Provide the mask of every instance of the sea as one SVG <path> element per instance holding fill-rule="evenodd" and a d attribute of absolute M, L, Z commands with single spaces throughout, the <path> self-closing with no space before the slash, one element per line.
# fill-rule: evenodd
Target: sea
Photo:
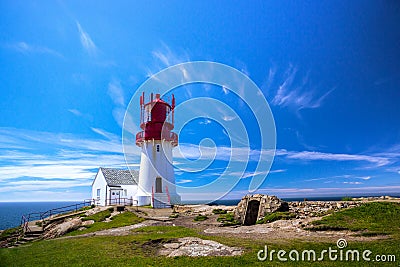
<path fill-rule="evenodd" d="M 2 230 L 18 226 L 20 225 L 22 215 L 26 215 L 30 213 L 41 212 L 45 212 L 51 209 L 63 207 L 75 204 L 78 202 L 0 202 L 0 230 Z M 210 205 L 222 205 L 233 206 L 237 205 L 240 201 L 240 199 L 221 199 L 223 200 L 209 201 L 183 201 L 183 204 L 198 204 L 207 203 Z M 342 199 L 342 196 L 332 196 L 330 197 L 310 197 L 306 199 L 309 201 L 337 201 Z M 282 198 L 282 200 L 287 201 L 302 201 L 306 198 Z M 400 197 L 399 195 L 394 197 Z"/>
<path fill-rule="evenodd" d="M 2 230 L 14 227 L 19 226 L 21 222 L 21 217 L 30 213 L 43 212 L 47 211 L 51 209 L 58 208 L 78 203 L 76 202 L 0 202 L 0 230 Z"/>

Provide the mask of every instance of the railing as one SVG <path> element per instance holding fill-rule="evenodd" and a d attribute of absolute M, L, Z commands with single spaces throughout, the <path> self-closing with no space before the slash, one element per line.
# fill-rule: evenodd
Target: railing
<path fill-rule="evenodd" d="M 54 215 L 57 215 L 66 213 L 70 212 L 75 211 L 75 212 L 84 207 L 92 205 L 94 200 L 84 200 L 84 202 L 71 205 L 53 209 L 49 210 L 45 212 L 41 213 L 41 217 L 42 221 L 44 218 L 50 217 Z"/>
<path fill-rule="evenodd" d="M 107 205 L 117 205 L 132 206 L 134 203 L 134 201 L 132 197 L 130 198 L 111 198 L 107 200 Z"/>
<path fill-rule="evenodd" d="M 47 211 L 43 212 L 39 212 L 31 213 L 26 215 L 22 215 L 21 220 L 21 225 L 23 228 L 25 232 L 30 230 L 28 226 L 29 222 L 32 221 L 39 220 L 43 220 L 54 215 L 61 215 L 70 212 L 75 211 L 75 212 L 84 207 L 89 206 L 93 204 L 95 200 L 91 199 L 89 200 L 84 200 L 84 202 L 79 203 L 66 206 L 58 208 L 51 209 Z"/>
<path fill-rule="evenodd" d="M 177 134 L 173 132 L 163 131 L 162 134 L 161 139 L 168 141 L 172 141 L 172 143 L 175 147 L 178 143 L 178 136 Z M 154 137 L 146 137 L 144 131 L 143 131 L 136 133 L 136 144 L 139 144 L 146 140 L 150 140 Z"/>

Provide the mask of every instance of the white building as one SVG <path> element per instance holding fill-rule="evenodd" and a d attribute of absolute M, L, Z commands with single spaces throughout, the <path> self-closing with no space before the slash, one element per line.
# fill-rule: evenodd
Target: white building
<path fill-rule="evenodd" d="M 129 170 L 121 170 L 117 169 L 105 168 L 100 167 L 98 171 L 92 184 L 92 199 L 94 199 L 96 205 L 104 206 L 117 204 L 126 205 L 130 205 L 135 204 L 138 186 L 135 180 L 137 180 L 138 176 L 138 172 L 133 170 L 132 175 Z M 131 176 L 134 175 L 135 177 Z"/>

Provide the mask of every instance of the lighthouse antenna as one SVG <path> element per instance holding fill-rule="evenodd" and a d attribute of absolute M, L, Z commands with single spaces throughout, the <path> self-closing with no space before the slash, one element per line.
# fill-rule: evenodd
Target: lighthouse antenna
<path fill-rule="evenodd" d="M 172 94 L 172 104 L 171 102 L 172 106 L 171 109 L 172 107 L 172 125 L 174 125 L 174 115 L 175 101 L 174 94 Z"/>

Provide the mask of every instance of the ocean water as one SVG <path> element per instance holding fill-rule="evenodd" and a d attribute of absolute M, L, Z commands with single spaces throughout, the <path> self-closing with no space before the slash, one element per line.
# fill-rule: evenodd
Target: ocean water
<path fill-rule="evenodd" d="M 69 205 L 76 204 L 76 202 L 0 202 L 0 230 L 2 230 L 20 225 L 22 215 L 26 215 L 30 213 L 37 212 L 44 212 L 54 208 L 64 207 Z"/>

